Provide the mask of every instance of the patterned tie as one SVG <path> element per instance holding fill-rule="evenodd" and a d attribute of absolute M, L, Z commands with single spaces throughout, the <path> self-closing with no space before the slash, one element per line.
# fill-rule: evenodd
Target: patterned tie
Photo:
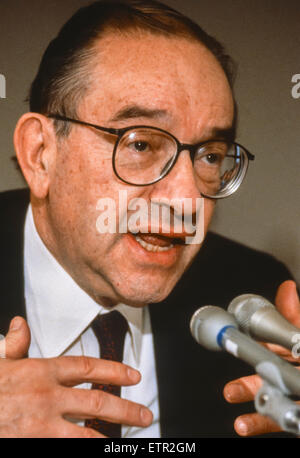
<path fill-rule="evenodd" d="M 102 315 L 98 315 L 92 324 L 92 328 L 98 340 L 101 352 L 101 359 L 105 359 L 115 361 L 122 362 L 123 356 L 123 351 L 125 336 L 128 329 L 128 322 L 119 311 L 113 311 Z M 86 420 L 85 425 L 98 431 L 108 437 L 117 438 L 121 438 L 121 425 L 112 423 L 97 419 L 93 419 L 89 420 Z M 98 384 L 93 384 L 91 389 L 99 389 L 116 396 L 120 396 L 121 387 L 119 386 Z"/>

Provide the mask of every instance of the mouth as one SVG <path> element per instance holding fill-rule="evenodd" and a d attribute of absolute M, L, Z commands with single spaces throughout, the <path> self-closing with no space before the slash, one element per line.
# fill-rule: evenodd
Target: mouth
<path fill-rule="evenodd" d="M 166 236 L 162 235 L 145 234 L 139 233 L 137 234 L 132 234 L 137 242 L 147 251 L 156 253 L 169 251 L 173 249 L 177 245 L 185 245 L 184 240 L 178 237 L 171 237 Z"/>
<path fill-rule="evenodd" d="M 135 234 L 131 232 L 127 232 L 124 236 L 123 240 L 126 240 L 127 248 L 124 255 L 129 257 L 133 256 L 135 265 L 136 265 L 137 269 L 139 265 L 152 267 L 157 266 L 165 268 L 171 268 L 180 260 L 183 254 L 183 249 L 187 246 L 185 240 L 182 236 L 178 237 L 179 234 L 161 234 L 145 233 L 139 232 Z"/>

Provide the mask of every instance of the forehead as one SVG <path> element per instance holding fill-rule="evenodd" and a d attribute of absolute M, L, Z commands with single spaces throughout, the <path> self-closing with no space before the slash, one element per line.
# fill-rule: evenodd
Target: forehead
<path fill-rule="evenodd" d="M 166 37 L 145 32 L 127 33 L 109 33 L 96 43 L 96 58 L 92 68 L 92 83 L 80 108 L 79 112 L 86 116 L 87 112 L 94 121 L 103 122 L 113 118 L 114 114 L 129 106 L 141 106 L 150 110 L 159 110 L 165 113 L 165 127 L 175 126 L 183 121 L 192 123 L 194 129 L 198 129 L 197 123 L 201 126 L 201 119 L 209 127 L 227 127 L 232 123 L 233 113 L 233 104 L 231 91 L 226 77 L 220 65 L 210 51 L 198 42 L 179 37 Z"/>

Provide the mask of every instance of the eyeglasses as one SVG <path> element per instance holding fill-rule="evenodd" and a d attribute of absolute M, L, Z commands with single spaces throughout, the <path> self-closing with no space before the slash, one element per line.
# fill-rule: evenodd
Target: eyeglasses
<path fill-rule="evenodd" d="M 55 114 L 49 114 L 48 117 L 57 120 L 74 123 L 90 127 L 117 136 L 112 155 L 112 162 L 114 173 L 122 181 L 133 186 L 146 186 L 154 184 L 164 178 L 174 167 L 181 152 L 185 150 L 189 151 L 193 165 L 196 184 L 202 196 L 214 199 L 224 198 L 234 193 L 244 180 L 250 160 L 254 160 L 254 156 L 238 143 L 216 139 L 192 145 L 180 143 L 171 133 L 159 128 L 141 125 L 128 127 L 119 129 L 103 127 L 97 125 Z"/>

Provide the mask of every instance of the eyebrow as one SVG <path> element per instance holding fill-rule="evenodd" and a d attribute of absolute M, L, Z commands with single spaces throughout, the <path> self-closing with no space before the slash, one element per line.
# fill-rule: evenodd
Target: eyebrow
<path fill-rule="evenodd" d="M 162 118 L 166 118 L 170 117 L 166 110 L 158 109 L 151 109 L 144 107 L 136 105 L 132 105 L 123 108 L 117 112 L 111 120 L 112 121 L 122 121 L 128 119 L 140 118 L 157 119 Z"/>
<path fill-rule="evenodd" d="M 222 139 L 232 142 L 235 140 L 236 136 L 236 127 L 233 123 L 233 125 L 227 128 L 213 128 L 211 134 L 211 138 Z"/>
<path fill-rule="evenodd" d="M 131 105 L 121 108 L 110 120 L 110 122 L 115 122 L 138 118 L 157 119 L 166 118 L 170 118 L 170 115 L 167 110 L 159 109 L 150 109 L 142 106 L 136 105 Z M 211 139 L 223 139 L 231 142 L 235 140 L 236 134 L 236 127 L 234 122 L 233 124 L 227 128 L 220 128 L 216 127 L 212 129 L 210 136 Z"/>

